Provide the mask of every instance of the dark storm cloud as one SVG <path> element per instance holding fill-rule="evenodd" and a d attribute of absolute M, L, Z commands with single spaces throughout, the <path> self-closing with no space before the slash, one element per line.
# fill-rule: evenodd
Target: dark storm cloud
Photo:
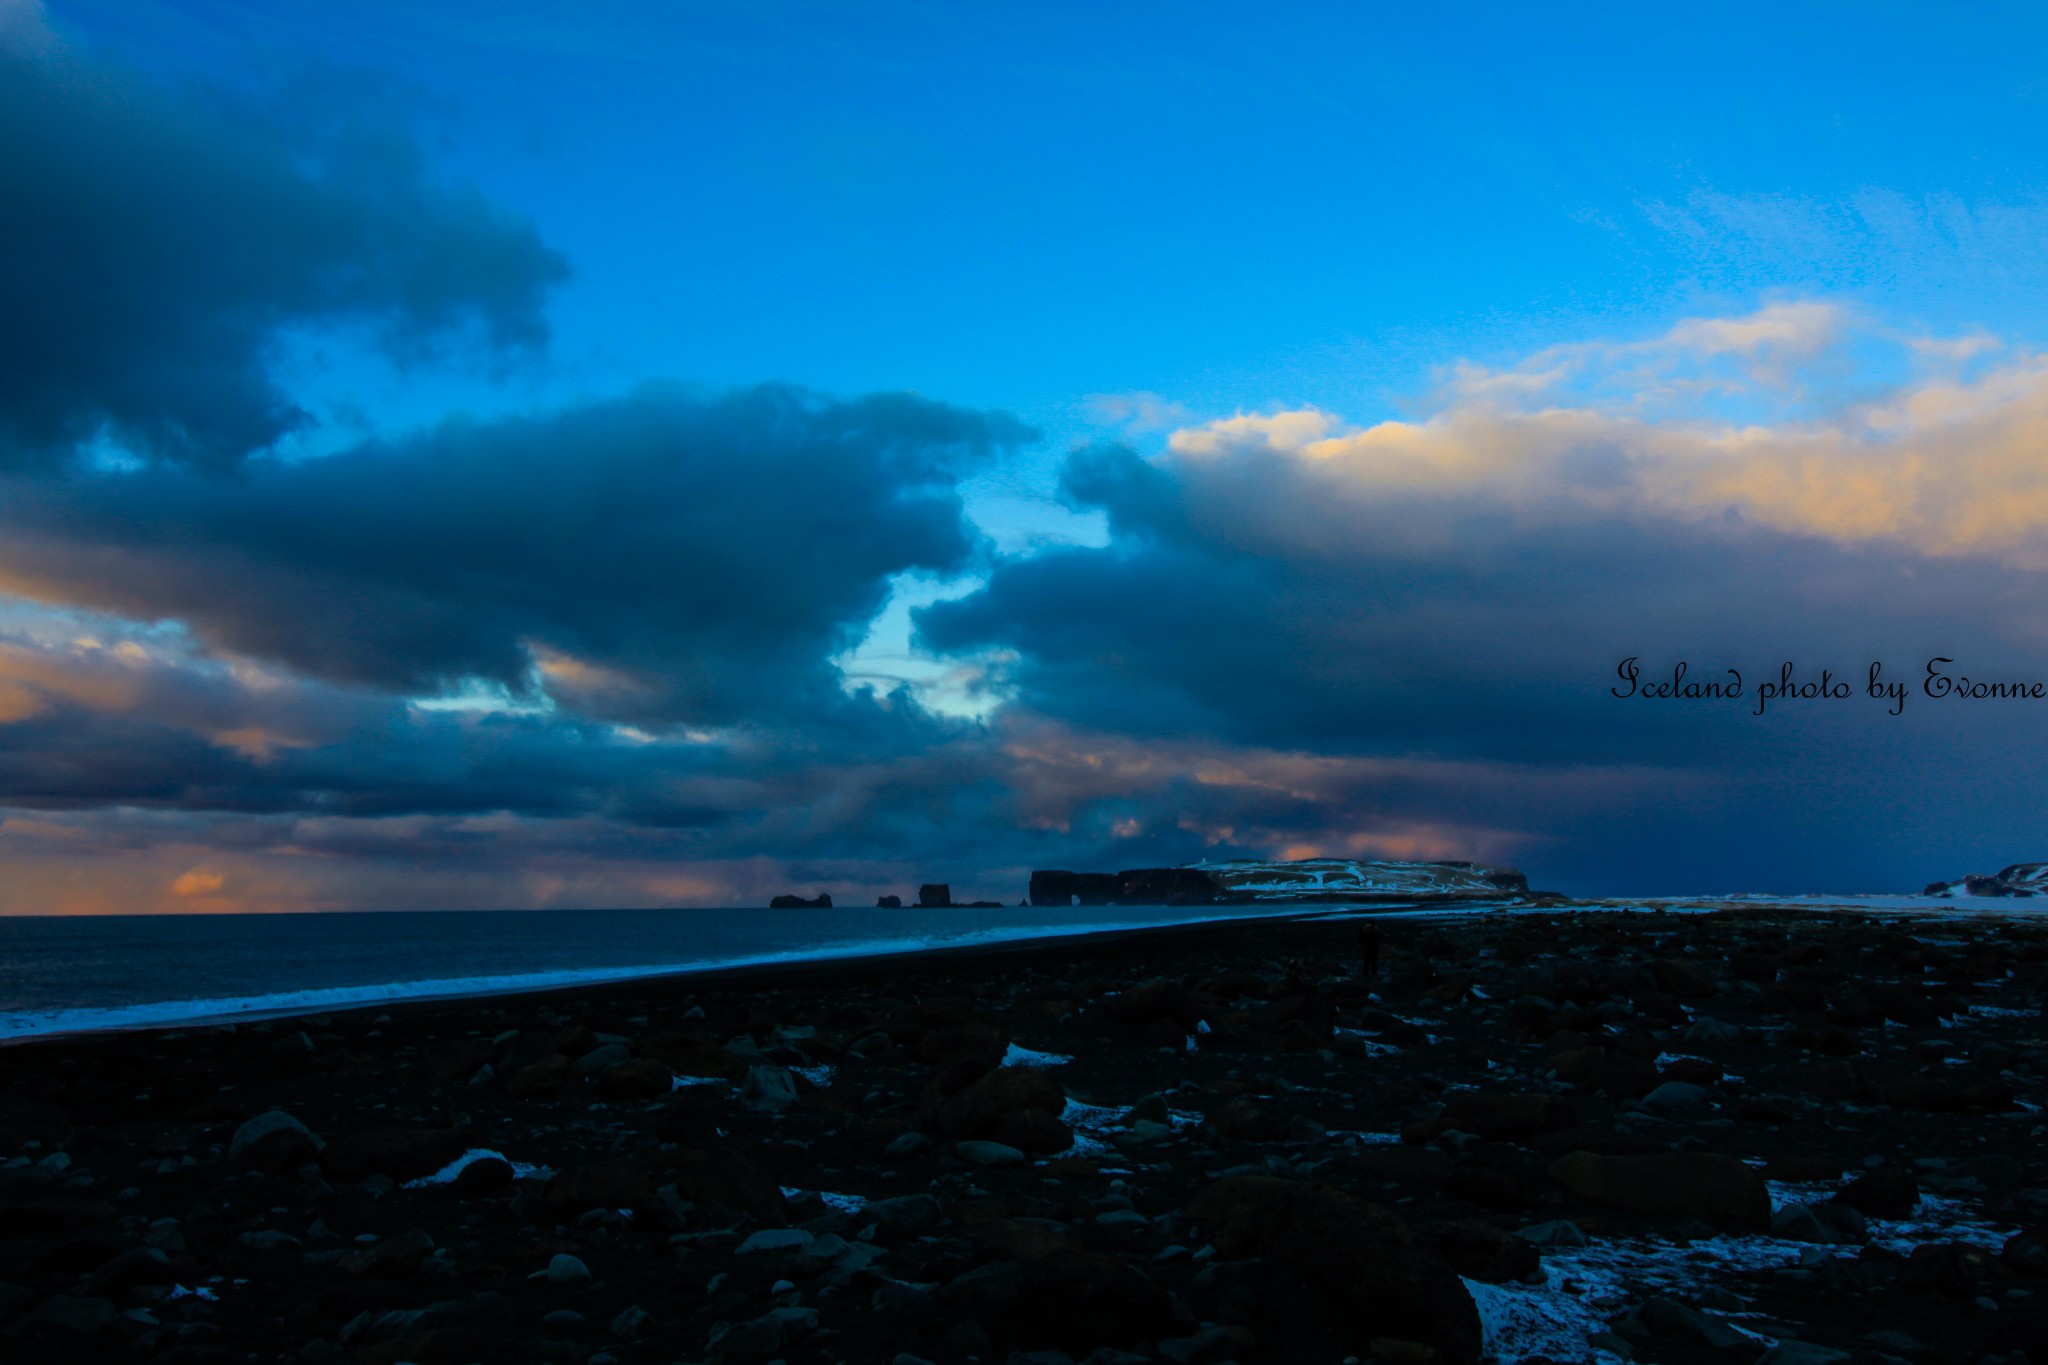
<path fill-rule="evenodd" d="M 388 93 L 367 82 L 332 78 L 302 81 L 277 97 L 164 91 L 120 69 L 85 60 L 51 43 L 0 42 L 0 361 L 0 464 L 50 464 L 104 431 L 131 451 L 217 467 L 270 444 L 302 418 L 268 373 L 274 346 L 287 329 L 341 325 L 366 327 L 403 355 L 472 331 L 496 349 L 530 347 L 544 339 L 543 297 L 567 270 L 527 221 L 434 177 Z"/>
<path fill-rule="evenodd" d="M 983 591 L 918 612 L 919 637 L 933 649 L 1005 651 L 1018 706 L 1088 731 L 1126 736 L 1166 751 L 1201 741 L 1324 756 L 1427 756 L 1547 773 L 1553 792 L 1603 773 L 1662 773 L 1568 805 L 1524 783 L 1510 800 L 1485 776 L 1383 802 L 1331 792 L 1248 819 L 1212 792 L 1190 807 L 1263 847 L 1341 827 L 1348 804 L 1355 829 L 1401 814 L 1482 843 L 1485 830 L 1576 887 L 1614 889 L 1764 885 L 1909 890 L 1922 871 L 1967 849 L 2032 847 L 2028 815 L 2048 793 L 2036 752 L 2048 736 L 2048 705 L 1942 706 L 1914 691 L 1901 718 L 1861 695 L 1870 660 L 1913 686 L 1927 657 L 1946 654 L 1972 675 L 2048 679 L 2038 572 L 1981 558 L 1930 557 L 1893 542 L 1852 543 L 1725 518 L 1670 515 L 1567 498 L 1519 504 L 1490 487 L 1346 490 L 1344 470 L 1256 445 L 1152 462 L 1115 447 L 1077 452 L 1064 471 L 1070 500 L 1108 514 L 1110 544 L 1000 562 Z M 1617 662 L 1635 654 L 1652 675 L 1685 658 L 1698 679 L 1730 665 L 1742 670 L 1752 697 L 1742 702 L 1652 702 L 1611 697 Z M 1851 703 L 1782 702 L 1762 719 L 1751 715 L 1755 683 L 1790 659 L 1804 681 L 1828 666 L 1858 693 Z"/>
<path fill-rule="evenodd" d="M 263 460 L 227 476 L 167 467 L 12 481 L 0 503 L 0 580 L 43 600 L 102 609 L 140 620 L 175 618 L 218 649 L 282 664 L 309 677 L 417 693 L 479 678 L 531 695 L 538 680 L 561 704 L 586 715 L 712 725 L 776 722 L 798 713 L 826 725 L 850 706 L 827 656 L 851 644 L 886 598 L 890 577 L 905 570 L 959 571 L 979 545 L 952 482 L 969 464 L 1029 435 L 1010 420 L 899 395 L 838 402 L 766 386 L 709 400 L 660 389 L 543 418 L 450 423 L 416 438 L 298 462 Z"/>
<path fill-rule="evenodd" d="M 1339 497 L 1319 470 L 1265 450 L 1159 465 L 1115 446 L 1076 452 L 1063 471 L 1066 493 L 1078 506 L 1107 512 L 1112 542 L 1104 548 L 1062 549 L 999 563 L 984 591 L 918 611 L 920 638 L 938 650 L 1015 650 L 1010 676 L 1027 706 L 1092 727 L 1131 734 L 1222 736 L 1239 743 L 1347 751 L 1428 752 L 1520 761 L 1598 760 L 1717 761 L 1699 746 L 1705 732 L 1737 747 L 1778 742 L 1769 730 L 1744 723 L 1748 709 L 1624 706 L 1606 693 L 1620 659 L 1636 654 L 1650 670 L 1688 659 L 1696 680 L 1733 665 L 1752 683 L 1784 659 L 1843 670 L 1876 657 L 1914 670 L 1930 654 L 1973 650 L 1974 663 L 2041 661 L 2036 575 L 1977 560 L 1940 560 L 1738 524 L 1566 507 L 1533 514 L 1502 508 L 1488 493 Z M 1994 609 L 1964 631 L 1956 606 L 1965 602 Z"/>

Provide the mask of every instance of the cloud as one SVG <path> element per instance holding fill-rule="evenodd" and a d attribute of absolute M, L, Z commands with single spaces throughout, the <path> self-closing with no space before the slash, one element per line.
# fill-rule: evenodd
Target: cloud
<path fill-rule="evenodd" d="M 172 881 L 170 888 L 172 895 L 181 898 L 208 897 L 222 890 L 225 884 L 225 878 L 219 874 L 195 869 L 181 874 Z"/>
<path fill-rule="evenodd" d="M 567 268 L 528 222 L 466 187 L 434 178 L 391 90 L 365 79 L 313 74 L 270 93 L 164 89 L 127 70 L 80 56 L 57 42 L 35 12 L 12 5 L 0 39 L 0 283 L 0 464 L 48 467 L 101 438 L 144 457 L 220 468 L 270 445 L 306 418 L 270 375 L 275 348 L 292 332 L 325 328 L 364 330 L 394 355 L 414 356 L 472 338 L 501 354 L 536 348 L 547 335 L 541 304 Z"/>
<path fill-rule="evenodd" d="M 1660 770 L 1658 791 L 1571 816 L 1537 797 L 1482 817 L 1452 812 L 1474 847 L 1514 841 L 1579 878 L 1704 875 L 1720 859 L 1809 886 L 1818 874 L 1863 880 L 1912 850 L 2028 836 L 1964 775 L 1997 771 L 2006 792 L 2048 798 L 2048 778 L 2028 747 L 2048 738 L 2048 708 L 1938 712 L 1920 696 L 1896 722 L 1875 708 L 1783 709 L 1759 721 L 1743 706 L 1626 703 L 1607 694 L 1620 659 L 1758 675 L 1792 659 L 1806 678 L 1829 666 L 1861 688 L 1872 659 L 1915 680 L 1926 657 L 1948 655 L 1979 676 L 2048 678 L 2048 610 L 2039 605 L 2048 544 L 2041 438 L 2048 436 L 2048 361 L 1980 349 L 1958 373 L 1954 356 L 1889 339 L 1849 313 L 1780 306 L 1748 317 L 1685 322 L 1649 342 L 1594 343 L 1552 350 L 1500 371 L 1454 370 L 1433 413 L 1359 428 L 1316 409 L 1240 415 L 1175 432 L 1156 458 L 1107 444 L 1070 455 L 1062 483 L 1073 505 L 1106 514 L 1110 543 L 1004 560 L 981 591 L 918 611 L 919 640 L 937 651 L 1007 657 L 1002 679 L 1021 710 L 1167 752 L 1195 742 L 1326 756 L 1500 764 L 1550 773 Z M 1884 365 L 1926 367 L 1879 391 L 1842 365 L 1877 349 Z M 1729 401 L 1779 413 L 1774 420 L 1730 420 Z M 1290 819 L 1306 830 L 1329 804 L 1312 801 Z M 1631 375 L 1660 378 L 1654 413 Z M 1253 841 L 1274 845 L 1290 822 L 1274 820 Z"/>
<path fill-rule="evenodd" d="M 1984 297 L 2038 290 L 2048 279 L 2039 248 L 2048 206 L 2042 198 L 1973 201 L 1945 191 L 1914 196 L 1887 188 L 1867 187 L 1842 196 L 1827 198 L 1781 194 L 1736 195 L 1702 189 L 1679 203 L 1656 199 L 1641 206 L 1649 223 L 1685 252 L 1704 277 L 1755 286 L 1760 279 L 1837 292 L 1911 282 L 1920 293 L 1961 292 Z"/>
<path fill-rule="evenodd" d="M 448 423 L 412 438 L 300 461 L 260 460 L 231 477 L 171 467 L 80 472 L 67 479 L 18 478 L 0 488 L 0 588 L 41 602 L 182 623 L 209 647 L 331 682 L 431 695 L 475 679 L 600 718 L 703 725 L 771 724 L 800 712 L 823 725 L 849 704 L 829 657 L 853 644 L 903 571 L 959 572 L 979 550 L 953 481 L 976 463 L 1030 438 L 1015 421 L 900 395 L 834 402 L 786 388 L 768 387 L 708 399 L 660 388 L 539 418 Z"/>
<path fill-rule="evenodd" d="M 2044 362 L 1997 342 L 1894 334 L 1855 311 L 1789 300 L 1741 317 L 1687 319 L 1649 339 L 1570 342 L 1505 366 L 1448 368 L 1431 410 L 1367 426 L 1312 408 L 1183 425 L 1151 459 L 1112 443 L 1072 452 L 1061 474 L 1069 503 L 1102 516 L 1108 541 L 997 557 L 964 512 L 958 483 L 1033 438 L 1012 419 L 900 395 L 840 401 L 777 385 L 714 396 L 661 387 L 530 418 L 455 422 L 311 460 L 258 456 L 227 472 L 162 463 L 0 477 L 0 588 L 35 602 L 0 639 L 0 849 L 13 879 L 0 908 L 329 908 L 347 905 L 757 904 L 780 889 L 858 896 L 944 879 L 966 894 L 1015 898 L 1032 866 L 1108 867 L 1307 853 L 1506 859 L 1571 890 L 1887 889 L 2028 854 L 2048 711 L 1804 707 L 1649 705 L 1608 695 L 1619 660 L 1756 674 L 1787 659 L 1854 675 L 1873 657 L 1910 676 L 1936 652 L 1978 675 L 2048 677 L 2042 521 L 2028 500 Z M 969 677 L 982 705 L 954 717 L 856 685 L 840 672 L 901 577 L 986 583 L 912 611 L 932 667 Z M 175 892 L 192 873 L 222 879 L 199 895 Z"/>

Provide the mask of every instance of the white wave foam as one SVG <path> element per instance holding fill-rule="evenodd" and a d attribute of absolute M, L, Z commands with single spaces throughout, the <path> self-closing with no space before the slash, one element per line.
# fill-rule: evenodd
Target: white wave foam
<path fill-rule="evenodd" d="M 1158 919 L 1120 918 L 1084 923 L 998 925 L 958 932 L 850 941 L 796 949 L 676 962 L 370 983 L 229 997 L 172 999 L 112 1006 L 0 1011 L 0 1041 L 51 1034 L 242 1022 L 325 1012 L 376 1004 L 543 991 L 740 968 L 911 954 L 1035 939 L 1280 918 L 1271 910 L 1249 914 L 1190 915 Z"/>

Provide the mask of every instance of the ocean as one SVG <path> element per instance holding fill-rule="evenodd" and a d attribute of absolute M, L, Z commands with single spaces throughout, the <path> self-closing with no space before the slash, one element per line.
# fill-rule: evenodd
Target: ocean
<path fill-rule="evenodd" d="M 718 909 L 395 912 L 210 916 L 0 917 L 0 1039 L 47 1033 L 243 1019 L 403 1000 L 530 990 L 744 965 L 907 952 L 1091 932 L 1305 912 L 1299 905 L 1262 910 L 1235 906 L 1099 907 L 942 910 L 855 908 L 786 911 Z"/>

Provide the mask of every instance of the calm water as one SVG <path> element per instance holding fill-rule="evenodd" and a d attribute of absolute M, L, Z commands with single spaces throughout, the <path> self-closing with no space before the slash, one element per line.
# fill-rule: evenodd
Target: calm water
<path fill-rule="evenodd" d="M 345 1006 L 383 1000 L 537 988 L 732 965 L 910 951 L 1060 934 L 1247 917 L 1247 907 L 1118 907 L 928 911 L 854 908 L 778 912 L 733 909 L 0 918 L 0 1038 L 52 1031 L 129 1026 Z"/>

